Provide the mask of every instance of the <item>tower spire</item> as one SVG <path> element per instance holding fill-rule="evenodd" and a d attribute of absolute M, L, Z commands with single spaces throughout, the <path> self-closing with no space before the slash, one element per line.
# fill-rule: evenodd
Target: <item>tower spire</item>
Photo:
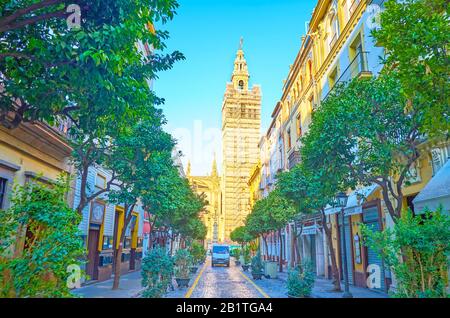
<path fill-rule="evenodd" d="M 191 175 L 191 163 L 189 159 L 187 166 L 186 175 L 188 177 L 192 176 Z"/>
<path fill-rule="evenodd" d="M 214 151 L 214 157 L 213 161 L 212 166 L 211 176 L 216 177 L 218 176 L 217 167 L 216 157 L 216 153 Z"/>
<path fill-rule="evenodd" d="M 240 90 L 244 90 L 244 91 L 248 90 L 249 78 L 250 78 L 249 74 L 246 60 L 244 56 L 243 47 L 243 37 L 241 37 L 238 52 L 237 50 L 236 57 L 234 63 L 234 68 L 231 80 L 233 83 L 234 88 Z"/>

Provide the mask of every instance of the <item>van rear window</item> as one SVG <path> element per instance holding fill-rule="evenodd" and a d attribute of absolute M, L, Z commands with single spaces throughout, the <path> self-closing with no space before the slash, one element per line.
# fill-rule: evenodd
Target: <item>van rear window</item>
<path fill-rule="evenodd" d="M 229 247 L 225 246 L 213 246 L 213 253 L 220 254 L 228 254 L 229 252 Z"/>

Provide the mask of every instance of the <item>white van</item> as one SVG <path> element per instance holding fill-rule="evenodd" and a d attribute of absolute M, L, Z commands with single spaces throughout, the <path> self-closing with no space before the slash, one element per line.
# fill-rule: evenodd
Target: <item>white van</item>
<path fill-rule="evenodd" d="M 212 267 L 213 267 L 218 264 L 225 265 L 228 267 L 230 266 L 230 249 L 228 245 L 225 245 L 213 244 L 212 249 Z"/>

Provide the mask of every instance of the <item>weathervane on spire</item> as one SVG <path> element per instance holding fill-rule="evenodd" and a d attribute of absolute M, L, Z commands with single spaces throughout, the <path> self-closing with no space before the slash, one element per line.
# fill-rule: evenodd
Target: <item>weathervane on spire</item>
<path fill-rule="evenodd" d="M 242 36 L 241 35 L 240 41 L 239 50 L 242 50 L 243 46 L 243 42 L 244 40 Z"/>

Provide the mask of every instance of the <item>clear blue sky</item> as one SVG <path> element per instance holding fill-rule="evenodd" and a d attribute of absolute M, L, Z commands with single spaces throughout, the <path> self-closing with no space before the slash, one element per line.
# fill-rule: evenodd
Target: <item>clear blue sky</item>
<path fill-rule="evenodd" d="M 175 135 L 179 140 L 179 147 L 185 155 L 183 162 L 191 161 L 193 175 L 206 175 L 210 169 L 214 151 L 217 153 L 217 159 L 220 170 L 221 152 L 220 143 L 221 109 L 226 83 L 230 80 L 234 59 L 241 35 L 244 39 L 244 50 L 251 77 L 251 83 L 261 85 L 263 97 L 262 104 L 262 134 L 270 124 L 272 110 L 281 96 L 282 82 L 288 74 L 289 65 L 293 63 L 301 44 L 301 37 L 305 32 L 305 22 L 309 21 L 317 0 L 179 0 L 180 6 L 174 20 L 161 27 L 170 32 L 170 38 L 167 42 L 168 51 L 179 50 L 185 55 L 186 60 L 176 63 L 173 69 L 159 74 L 159 78 L 153 86 L 158 96 L 165 98 L 164 112 L 168 120 L 167 130 Z"/>

